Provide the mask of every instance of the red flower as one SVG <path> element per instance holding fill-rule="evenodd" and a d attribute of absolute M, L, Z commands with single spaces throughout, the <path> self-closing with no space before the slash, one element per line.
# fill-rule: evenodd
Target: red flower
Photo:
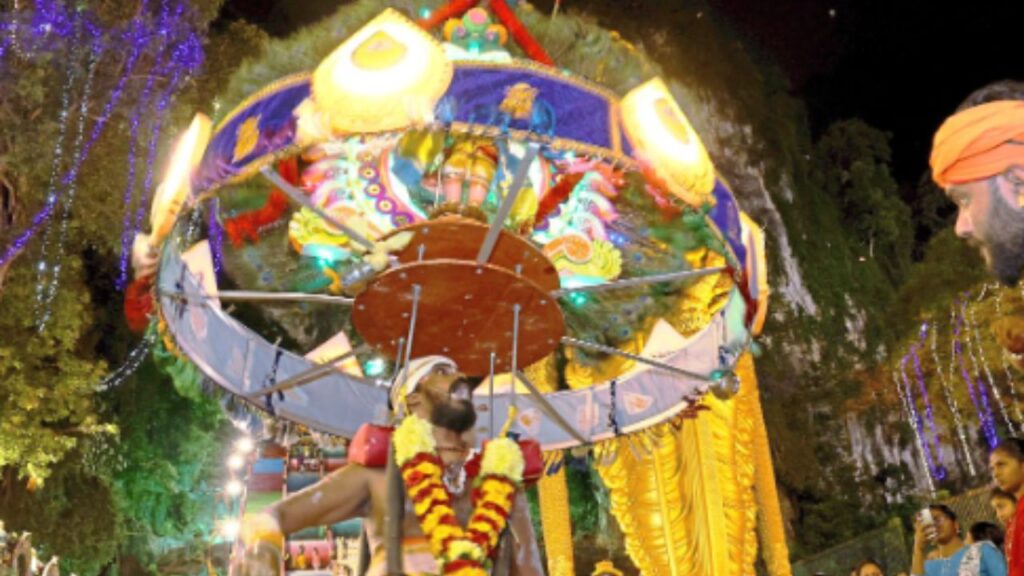
<path fill-rule="evenodd" d="M 467 479 L 472 480 L 476 478 L 479 474 L 481 466 L 482 456 L 480 453 L 475 453 L 473 457 L 466 461 L 464 465 L 464 469 Z"/>
<path fill-rule="evenodd" d="M 471 568 L 480 568 L 481 566 L 477 561 L 461 558 L 447 564 L 444 569 L 444 574 L 457 573 L 459 570 Z"/>
<path fill-rule="evenodd" d="M 124 312 L 129 329 L 134 333 L 140 333 L 144 331 L 149 323 L 149 319 L 153 312 L 154 305 L 152 291 L 151 292 L 153 277 L 145 277 L 134 280 L 127 288 L 125 293 Z"/>

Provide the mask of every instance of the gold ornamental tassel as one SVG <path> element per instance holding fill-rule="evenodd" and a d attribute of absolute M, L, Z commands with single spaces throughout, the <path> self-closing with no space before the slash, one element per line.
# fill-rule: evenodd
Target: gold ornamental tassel
<path fill-rule="evenodd" d="M 571 576 L 575 575 L 572 531 L 569 506 L 569 496 L 564 465 L 556 474 L 543 476 L 538 484 L 540 503 L 541 520 L 543 529 L 545 548 L 547 555 L 548 575 L 553 576 Z"/>
<path fill-rule="evenodd" d="M 643 574 L 678 576 L 698 576 L 708 574 L 738 576 L 753 573 L 757 550 L 755 482 L 754 432 L 760 417 L 757 405 L 750 401 L 758 395 L 753 363 L 748 354 L 738 364 L 737 373 L 742 383 L 740 393 L 730 401 L 706 398 L 707 410 L 694 420 L 686 420 L 677 431 L 670 423 L 655 427 L 650 434 L 639 434 L 606 442 L 597 450 L 598 471 L 610 491 L 612 510 L 625 535 L 627 551 Z"/>
<path fill-rule="evenodd" d="M 747 398 L 754 420 L 753 440 L 752 444 L 755 467 L 755 491 L 758 513 L 758 530 L 763 551 L 763 555 L 769 576 L 792 576 L 789 554 L 774 472 L 769 443 L 758 391 Z"/>
<path fill-rule="evenodd" d="M 669 423 L 655 427 L 656 442 L 646 443 L 642 435 L 635 437 L 622 437 L 599 444 L 595 450 L 598 471 L 609 492 L 611 510 L 624 535 L 626 550 L 641 574 L 648 576 L 674 576 L 685 574 L 687 550 L 692 544 L 692 536 L 683 507 L 684 496 L 680 492 L 681 463 L 679 439 Z"/>

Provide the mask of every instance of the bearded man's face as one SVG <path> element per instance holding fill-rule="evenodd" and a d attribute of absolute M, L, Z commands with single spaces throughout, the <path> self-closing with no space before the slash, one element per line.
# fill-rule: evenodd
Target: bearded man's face
<path fill-rule="evenodd" d="M 1010 186 L 1003 175 L 990 178 L 951 186 L 947 190 L 947 195 L 958 205 L 958 214 L 955 228 L 957 235 L 979 250 L 990 272 L 1004 285 L 1014 285 L 1019 279 L 1024 266 L 1024 211 L 1010 204 L 1006 197 L 1010 194 L 1004 189 Z"/>
<path fill-rule="evenodd" d="M 430 422 L 436 426 L 460 433 L 468 431 L 476 424 L 476 415 L 472 400 L 473 385 L 464 375 L 447 366 L 439 366 L 420 382 L 414 394 L 418 395 L 418 401 L 424 402 L 424 409 L 428 412 Z"/>

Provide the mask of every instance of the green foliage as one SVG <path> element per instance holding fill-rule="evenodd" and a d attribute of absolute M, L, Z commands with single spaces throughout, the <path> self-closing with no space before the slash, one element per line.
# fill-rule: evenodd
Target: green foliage
<path fill-rule="evenodd" d="M 40 236 L 0 272 L 0 292 L 5 310 L 0 317 L 0 513 L 10 530 L 30 530 L 44 553 L 60 555 L 63 568 L 84 575 L 97 573 L 117 555 L 139 557 L 152 567 L 159 545 L 189 541 L 210 526 L 211 493 L 206 483 L 217 474 L 224 424 L 216 404 L 195 385 L 182 394 L 151 366 L 106 396 L 95 392 L 109 364 L 121 364 L 131 343 L 121 320 L 121 295 L 114 290 L 123 215 L 139 208 L 114 201 L 124 188 L 128 145 L 128 116 L 137 103 L 153 62 L 144 58 L 81 170 L 63 252 L 49 254 L 62 273 L 49 325 L 41 333 L 34 324 L 35 294 L 39 280 L 35 264 L 41 254 Z M 68 67 L 77 67 L 80 81 L 85 75 L 85 53 L 73 48 L 28 60 L 8 53 L 0 69 L 0 118 L 6 126 L 0 138 L 0 205 L 14 207 L 0 216 L 0 245 L 7 246 L 45 203 L 55 140 L 62 87 Z M 155 163 L 157 175 L 173 136 L 197 108 L 210 106 L 225 77 L 245 54 L 257 53 L 266 36 L 251 26 L 237 22 L 208 34 L 206 74 L 187 83 L 165 121 Z M 127 50 L 108 50 L 96 71 L 85 130 L 91 130 L 124 67 Z M 123 25 L 137 15 L 138 5 L 112 0 L 90 0 L 81 9 L 95 11 L 107 28 Z M 203 34 L 219 10 L 222 0 L 193 0 L 186 16 Z M 136 188 L 141 191 L 146 142 L 154 127 L 152 114 L 143 118 Z M 72 115 L 61 172 L 69 170 L 76 116 Z M 153 93 L 163 93 L 169 79 L 155 78 Z M 83 95 L 80 84 L 70 96 L 76 111 Z M 37 492 L 25 491 L 30 478 Z"/>
<path fill-rule="evenodd" d="M 972 289 L 987 279 L 987 273 L 983 262 L 977 250 L 956 236 L 952 228 L 947 228 L 933 236 L 925 246 L 923 259 L 914 265 L 905 283 L 900 287 L 889 318 L 895 333 L 911 337 L 924 319 L 946 317 L 955 298 L 961 293 Z"/>
<path fill-rule="evenodd" d="M 900 199 L 897 185 L 890 173 L 891 151 L 889 144 L 889 136 L 871 127 L 861 120 L 847 120 L 832 124 L 816 145 L 814 153 L 814 169 L 813 181 L 824 191 L 839 201 L 848 230 L 863 257 L 876 259 L 891 283 L 899 284 L 909 269 L 914 234 L 909 207 Z"/>
<path fill-rule="evenodd" d="M 10 467 L 3 483 L 4 493 L 0 501 L 0 514 L 9 530 L 28 531 L 33 534 L 33 544 L 45 554 L 58 554 L 61 558 L 62 570 L 83 575 L 97 574 L 115 555 L 119 536 L 122 529 L 112 488 L 106 478 L 85 466 L 85 451 L 77 450 L 65 459 L 65 463 L 55 469 L 44 486 L 34 492 L 27 491 L 27 483 L 15 481 L 13 471 Z"/>
<path fill-rule="evenodd" d="M 5 313 L 0 316 L 0 333 L 5 334 L 0 346 L 0 469 L 13 467 L 20 477 L 44 481 L 51 473 L 54 465 L 62 460 L 82 439 L 98 433 L 112 433 L 117 429 L 96 413 L 93 393 L 106 365 L 92 351 L 80 347 L 82 336 L 93 317 L 88 293 L 65 290 L 58 291 L 53 306 L 53 318 L 47 331 L 37 334 L 34 321 L 35 287 L 32 271 L 18 266 L 11 274 L 4 296 Z M 64 264 L 64 276 L 71 285 L 83 283 L 83 271 L 80 262 L 69 259 Z"/>
<path fill-rule="evenodd" d="M 119 437 L 103 448 L 102 462 L 110 467 L 117 506 L 125 527 L 125 536 L 121 542 L 121 550 L 134 555 L 152 568 L 157 560 L 155 553 L 158 547 L 181 546 L 212 529 L 216 480 L 223 471 L 224 447 L 229 445 L 231 429 L 216 400 L 208 395 L 191 396 L 180 393 L 153 364 L 146 362 L 132 379 L 110 393 L 106 409 L 112 416 L 116 415 L 121 428 Z"/>

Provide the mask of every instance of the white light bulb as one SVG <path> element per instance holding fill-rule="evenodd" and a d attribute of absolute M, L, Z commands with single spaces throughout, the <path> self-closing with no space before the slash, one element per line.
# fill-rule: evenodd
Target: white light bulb
<path fill-rule="evenodd" d="M 243 489 L 242 483 L 237 480 L 231 480 L 226 484 L 225 488 L 225 492 L 229 495 L 234 497 L 240 495 Z"/>
<path fill-rule="evenodd" d="M 248 437 L 241 437 L 236 443 L 235 447 L 237 452 L 241 454 L 247 454 L 251 452 L 255 448 L 254 443 L 252 439 Z"/>
<path fill-rule="evenodd" d="M 244 464 L 244 459 L 242 455 L 238 454 L 232 454 L 227 461 L 227 465 L 230 470 L 234 471 L 238 470 L 242 468 Z"/>
<path fill-rule="evenodd" d="M 220 533 L 228 539 L 232 539 L 236 538 L 240 530 L 240 522 L 236 519 L 227 519 L 222 522 L 220 526 Z"/>

